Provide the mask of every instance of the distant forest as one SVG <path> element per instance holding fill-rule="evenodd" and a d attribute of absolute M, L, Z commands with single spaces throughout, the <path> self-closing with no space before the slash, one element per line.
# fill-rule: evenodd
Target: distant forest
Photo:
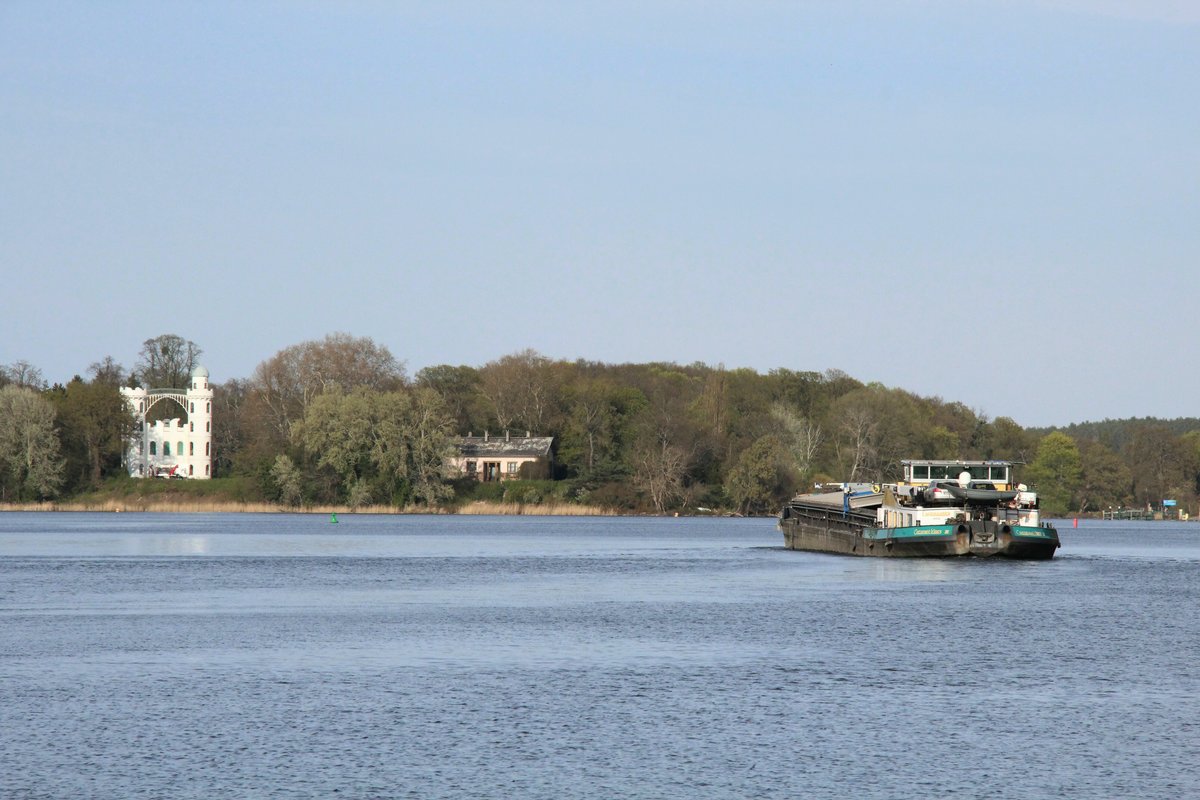
<path fill-rule="evenodd" d="M 822 480 L 894 480 L 904 458 L 1003 459 L 1019 462 L 1018 478 L 1039 492 L 1045 513 L 1056 515 L 1159 505 L 1167 498 L 1196 514 L 1200 463 L 1200 419 L 1134 419 L 1079 423 L 1056 429 L 1025 429 L 1008 417 L 989 418 L 959 402 L 859 380 L 843 372 L 776 369 L 766 372 L 697 363 L 616 364 L 554 360 L 528 349 L 478 366 L 438 365 L 410 375 L 389 350 L 370 339 L 337 333 L 285 348 L 260 363 L 251 376 L 214 383 L 215 482 L 238 497 L 295 507 L 330 504 L 441 508 L 480 498 L 514 502 L 567 502 L 634 512 L 691 513 L 699 508 L 747 514 L 773 513 L 787 497 Z M 200 346 L 171 333 L 145 340 L 137 363 L 130 370 L 106 357 L 66 384 L 47 385 L 38 367 L 22 361 L 0 367 L 0 499 L 7 502 L 74 497 L 128 480 L 120 462 L 134 425 L 119 396 L 119 386 L 183 387 L 203 354 Z M 485 431 L 531 433 L 556 439 L 554 479 L 483 485 L 446 474 L 445 463 L 457 436 Z"/>

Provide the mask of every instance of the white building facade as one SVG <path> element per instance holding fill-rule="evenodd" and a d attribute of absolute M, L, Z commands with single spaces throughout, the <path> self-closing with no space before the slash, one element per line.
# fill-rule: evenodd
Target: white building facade
<path fill-rule="evenodd" d="M 121 392 L 138 423 L 138 431 L 127 453 L 126 462 L 131 477 L 168 477 L 198 479 L 212 478 L 212 404 L 213 394 L 209 381 L 209 372 L 199 365 L 193 371 L 187 391 L 168 389 L 122 388 Z M 179 417 L 158 420 L 147 425 L 146 414 L 159 402 L 175 403 L 183 413 Z"/>

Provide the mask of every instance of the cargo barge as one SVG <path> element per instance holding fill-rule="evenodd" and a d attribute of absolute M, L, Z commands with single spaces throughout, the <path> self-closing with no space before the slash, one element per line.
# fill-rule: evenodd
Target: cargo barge
<path fill-rule="evenodd" d="M 1051 559 L 1060 544 L 1055 527 L 1041 521 L 1036 493 L 1014 482 L 1012 462 L 991 461 L 902 460 L 903 479 L 893 484 L 839 484 L 820 486 L 816 492 L 796 496 L 781 509 L 778 525 L 789 549 L 881 557 L 997 557 L 1019 559 Z"/>

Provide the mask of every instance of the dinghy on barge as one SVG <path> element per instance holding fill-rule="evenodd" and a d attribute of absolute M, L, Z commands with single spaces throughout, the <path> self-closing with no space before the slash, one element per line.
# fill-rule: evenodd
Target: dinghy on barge
<path fill-rule="evenodd" d="M 789 549 L 883 557 L 998 557 L 1020 559 L 1050 559 L 1060 544 L 1056 529 L 1041 521 L 1036 494 L 1014 481 L 1011 461 L 983 461 L 904 460 L 902 481 L 892 484 L 839 484 L 793 498 L 781 511 L 778 525 Z"/>

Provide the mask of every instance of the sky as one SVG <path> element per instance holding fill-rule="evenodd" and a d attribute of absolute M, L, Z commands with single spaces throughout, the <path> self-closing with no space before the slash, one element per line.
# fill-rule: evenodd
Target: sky
<path fill-rule="evenodd" d="M 554 2 L 305 2 L 103 3 L 7 0 L 0 16 L 0 364 L 29 361 L 53 384 L 108 356 L 132 368 L 143 341 L 169 332 L 197 342 L 214 382 L 246 377 L 280 349 L 338 331 L 375 339 L 415 372 L 437 363 L 478 366 L 529 347 L 553 359 L 724 364 L 727 368 L 834 370 L 1036 426 L 1125 417 L 1200 416 L 1200 292 L 1200 3 L 1168 0 L 761 0 Z"/>

